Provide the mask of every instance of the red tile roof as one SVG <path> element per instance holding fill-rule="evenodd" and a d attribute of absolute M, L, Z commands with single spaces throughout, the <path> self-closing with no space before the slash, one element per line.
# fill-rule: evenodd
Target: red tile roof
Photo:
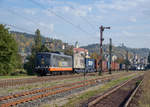
<path fill-rule="evenodd" d="M 74 48 L 74 50 L 73 48 L 74 52 L 88 52 L 88 50 L 83 48 Z"/>

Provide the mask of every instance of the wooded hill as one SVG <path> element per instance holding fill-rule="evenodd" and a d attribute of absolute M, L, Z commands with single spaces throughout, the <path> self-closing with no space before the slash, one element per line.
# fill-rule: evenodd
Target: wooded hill
<path fill-rule="evenodd" d="M 19 32 L 13 31 L 9 31 L 11 32 L 18 43 L 19 45 L 19 53 L 24 53 L 28 55 L 31 51 L 32 44 L 34 43 L 34 36 L 36 36 L 31 34 Z M 112 50 L 114 55 L 121 56 L 125 56 L 126 54 L 126 50 L 129 51 L 129 55 L 132 56 L 135 54 L 138 54 L 136 55 L 147 57 L 149 52 L 150 52 L 150 49 L 146 48 L 131 48 L 123 46 L 116 46 L 118 47 L 113 46 Z M 51 43 L 50 46 L 52 49 L 58 51 L 62 49 L 62 45 L 64 44 L 66 48 L 74 47 L 68 44 L 63 42 L 62 40 L 49 38 L 47 37 L 43 37 L 42 35 L 42 42 L 43 44 L 48 42 Z M 83 46 L 81 47 L 84 48 L 88 50 L 90 54 L 94 52 L 99 53 L 99 44 L 89 44 L 91 45 Z M 109 45 L 103 45 L 103 47 L 104 53 L 108 53 Z"/>
<path fill-rule="evenodd" d="M 31 48 L 34 43 L 34 39 L 35 35 L 26 33 L 18 32 L 14 31 L 10 31 L 13 35 L 17 42 L 19 46 L 19 53 L 23 53 L 28 55 L 29 54 L 31 53 Z M 48 45 L 46 44 L 48 44 L 50 48 L 56 51 L 61 51 L 62 49 L 62 45 L 65 45 L 65 47 L 70 48 L 73 46 L 69 45 L 67 44 L 69 43 L 64 43 L 62 40 L 49 38 L 42 36 L 42 44 Z"/>
<path fill-rule="evenodd" d="M 122 56 L 126 56 L 126 51 L 130 52 L 129 53 L 129 56 L 138 55 L 138 56 L 147 57 L 150 51 L 150 49 L 146 48 L 131 48 L 123 46 L 116 46 L 118 47 L 113 46 L 112 49 L 112 53 L 115 55 L 120 56 L 118 57 Z M 100 47 L 99 44 L 91 44 L 87 46 L 82 46 L 82 48 L 84 48 L 90 51 L 88 52 L 91 53 L 95 52 L 99 54 L 101 52 L 99 51 Z M 109 50 L 109 45 L 108 44 L 106 45 L 107 44 L 103 45 L 103 48 L 104 54 L 108 54 Z"/>

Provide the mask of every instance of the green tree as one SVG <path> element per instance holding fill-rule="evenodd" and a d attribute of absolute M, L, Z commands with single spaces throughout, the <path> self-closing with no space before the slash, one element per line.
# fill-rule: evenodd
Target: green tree
<path fill-rule="evenodd" d="M 121 57 L 119 57 L 118 59 L 117 57 L 117 60 L 114 61 L 121 64 L 123 64 L 125 63 L 125 59 Z"/>
<path fill-rule="evenodd" d="M 71 48 L 65 48 L 64 50 L 64 54 L 67 55 L 68 55 L 72 56 L 73 54 L 73 47 L 69 47 Z"/>
<path fill-rule="evenodd" d="M 38 28 L 35 33 L 35 44 L 33 48 L 34 48 L 35 53 L 39 52 L 41 50 L 42 42 L 42 38 L 40 32 L 40 30 Z"/>
<path fill-rule="evenodd" d="M 126 59 L 125 61 L 124 59 L 124 64 L 128 66 L 130 65 L 130 61 Z"/>
<path fill-rule="evenodd" d="M 89 56 L 94 59 L 98 59 L 99 57 L 99 55 L 95 52 L 94 52 Z"/>
<path fill-rule="evenodd" d="M 6 28 L 5 29 L 5 25 L 0 24 L 0 75 L 7 75 L 13 72 L 18 66 L 20 60 L 21 59 L 17 57 L 19 56 L 18 53 L 18 46 L 16 42 L 12 36 L 9 32 L 8 30 L 10 29 Z"/>
<path fill-rule="evenodd" d="M 30 75 L 34 75 L 35 74 L 34 69 L 36 62 L 36 54 L 42 50 L 43 49 L 42 46 L 42 38 L 40 32 L 40 31 L 38 28 L 35 33 L 34 43 L 31 49 L 31 55 L 28 57 L 27 58 L 28 62 L 24 64 L 24 68 L 26 69 L 28 74 Z"/>

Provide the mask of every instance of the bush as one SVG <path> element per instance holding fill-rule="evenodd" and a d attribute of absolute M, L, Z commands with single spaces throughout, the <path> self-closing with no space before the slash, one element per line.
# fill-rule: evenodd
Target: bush
<path fill-rule="evenodd" d="M 26 75 L 27 75 L 27 71 L 23 69 L 17 69 L 9 75 L 13 76 Z"/>

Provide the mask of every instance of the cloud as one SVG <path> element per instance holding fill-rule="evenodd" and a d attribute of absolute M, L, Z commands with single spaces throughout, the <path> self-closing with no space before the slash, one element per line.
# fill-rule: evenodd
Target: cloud
<path fill-rule="evenodd" d="M 52 33 L 54 30 L 54 24 L 50 24 L 42 22 L 39 22 L 39 23 L 41 30 Z"/>
<path fill-rule="evenodd" d="M 142 8 L 147 4 L 145 3 L 149 3 L 149 1 L 147 0 L 133 0 L 135 1 L 131 0 L 111 0 L 113 1 L 109 3 L 105 2 L 96 2 L 95 5 L 99 10 L 111 10 L 124 11 L 128 11 L 133 9 L 134 11 L 135 7 L 137 9 L 138 8 Z"/>
<path fill-rule="evenodd" d="M 137 21 L 135 17 L 131 17 L 129 20 L 129 21 L 134 22 L 136 22 Z"/>
<path fill-rule="evenodd" d="M 87 16 L 88 13 L 92 12 L 92 8 L 93 9 L 91 6 L 87 5 L 81 5 L 74 2 L 66 1 L 62 2 L 64 1 L 49 0 L 42 0 L 38 1 L 39 3 L 46 7 L 50 7 L 46 9 L 48 9 L 56 13 L 64 14 L 68 14 L 76 16 Z M 52 14 L 48 11 L 45 9 L 44 13 L 49 16 L 52 16 Z"/>
<path fill-rule="evenodd" d="M 17 3 L 20 5 L 15 5 L 9 6 L 12 4 L 5 4 L 5 2 L 2 3 L 5 5 L 9 5 L 5 7 L 10 7 L 10 10 L 12 7 L 12 10 L 22 15 L 19 16 L 20 17 L 9 14 L 5 9 L 0 9 L 1 19 L 2 22 L 15 23 L 15 24 L 32 30 L 33 29 L 39 28 L 44 35 L 48 35 L 52 33 L 52 37 L 57 35 L 54 33 L 54 29 L 55 30 L 64 34 L 60 37 L 64 40 L 71 41 L 75 41 L 77 40 L 84 43 L 84 44 L 93 43 L 99 42 L 99 26 L 102 25 L 107 26 L 111 26 L 111 29 L 108 31 L 104 31 L 105 39 L 105 41 L 109 40 L 109 37 L 111 37 L 117 41 L 125 42 L 129 42 L 132 45 L 133 40 L 138 42 L 136 46 L 139 46 L 139 44 L 141 37 L 145 37 L 148 40 L 150 32 L 148 28 L 150 27 L 150 20 L 149 18 L 150 14 L 150 10 L 149 3 L 150 5 L 150 0 L 97 0 L 93 0 L 89 3 L 85 2 L 86 3 L 82 3 L 77 0 L 78 1 L 56 0 L 38 0 L 40 1 L 33 0 L 39 3 L 45 7 L 45 9 L 40 6 L 36 5 L 35 4 L 34 7 L 26 6 L 29 2 L 25 1 L 24 1 L 21 6 L 21 3 Z M 64 19 L 68 20 L 80 28 L 80 27 L 90 34 L 90 36 L 87 36 L 87 33 L 85 33 L 77 29 L 70 24 L 67 23 L 50 12 L 51 11 L 52 11 L 57 14 L 63 17 L 64 17 Z M 23 18 L 22 16 L 23 14 L 25 17 L 29 17 L 27 18 Z M 29 21 L 25 19 L 30 19 L 34 21 Z M 95 32 L 92 35 L 91 32 Z M 7 1 L 11 1 L 13 0 L 9 0 Z M 143 47 L 145 46 L 141 44 Z M 32 3 L 31 6 L 33 6 L 33 5 Z M 98 32 L 95 31 L 97 30 Z M 65 36 L 68 35 L 70 36 Z"/>
<path fill-rule="evenodd" d="M 35 9 L 30 9 L 32 8 L 28 9 L 24 9 L 24 11 L 23 9 L 24 13 L 31 15 L 35 15 L 37 13 Z"/>
<path fill-rule="evenodd" d="M 127 31 L 122 31 L 122 34 L 127 37 L 131 37 L 135 36 L 135 34 Z"/>
<path fill-rule="evenodd" d="M 51 16 L 49 17 L 54 16 L 49 10 L 49 9 L 41 11 L 47 16 Z"/>
<path fill-rule="evenodd" d="M 64 11 L 69 12 L 70 8 L 71 7 L 65 6 L 63 7 Z"/>

